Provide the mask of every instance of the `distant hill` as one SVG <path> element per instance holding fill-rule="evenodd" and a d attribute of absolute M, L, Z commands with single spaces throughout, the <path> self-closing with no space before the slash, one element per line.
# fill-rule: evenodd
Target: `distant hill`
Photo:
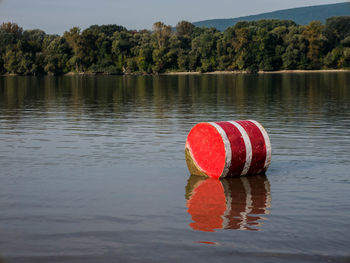
<path fill-rule="evenodd" d="M 227 28 L 234 25 L 240 21 L 252 21 L 264 19 L 273 19 L 292 20 L 301 25 L 307 24 L 311 21 L 317 20 L 324 23 L 327 18 L 334 16 L 350 16 L 350 2 L 345 2 L 343 3 L 313 6 L 296 8 L 282 10 L 254 15 L 235 18 L 223 19 L 214 19 L 195 22 L 193 24 L 199 27 L 214 27 L 219 30 L 223 31 Z"/>

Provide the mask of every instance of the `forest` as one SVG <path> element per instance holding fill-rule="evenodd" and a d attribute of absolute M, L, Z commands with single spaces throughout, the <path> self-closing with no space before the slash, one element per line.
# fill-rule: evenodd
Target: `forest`
<path fill-rule="evenodd" d="M 299 25 L 290 20 L 265 20 L 246 22 L 240 22 L 222 32 L 214 28 L 207 28 L 197 27 L 186 21 L 179 22 L 174 28 L 161 22 L 154 23 L 152 30 L 127 30 L 124 26 L 114 25 L 93 25 L 83 30 L 77 27 L 72 28 L 61 36 L 48 34 L 39 29 L 25 30 L 15 23 L 8 22 L 0 25 L 0 74 L 37 75 L 57 75 L 71 73 L 102 74 L 155 74 L 167 72 L 201 72 L 224 71 L 244 71 L 255 73 L 259 71 L 327 69 L 343 69 L 350 68 L 350 16 L 329 17 L 324 25 L 318 21 L 313 21 L 306 25 Z"/>

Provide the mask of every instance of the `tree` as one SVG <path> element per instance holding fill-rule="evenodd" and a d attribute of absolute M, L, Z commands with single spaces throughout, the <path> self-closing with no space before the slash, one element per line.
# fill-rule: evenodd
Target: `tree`
<path fill-rule="evenodd" d="M 117 67 L 120 71 L 124 71 L 124 72 L 128 70 L 128 58 L 131 58 L 132 54 L 131 50 L 136 44 L 134 40 L 134 34 L 130 32 L 126 31 L 120 31 L 122 32 L 117 32 L 113 35 L 112 50 L 113 53 L 117 59 Z M 131 64 L 129 61 L 129 66 L 134 64 Z"/>
<path fill-rule="evenodd" d="M 185 36 L 189 37 L 193 34 L 195 27 L 193 24 L 187 21 L 180 21 L 176 26 L 176 32 L 178 36 Z"/>
<path fill-rule="evenodd" d="M 339 44 L 341 41 L 350 36 L 350 16 L 340 16 L 338 17 L 332 17 L 327 19 L 326 21 L 325 30 L 324 29 L 328 42 L 328 47 L 331 48 Z"/>
<path fill-rule="evenodd" d="M 166 47 L 168 45 L 171 34 L 172 33 L 171 26 L 165 24 L 161 22 L 157 22 L 153 24 L 153 27 L 154 33 L 157 43 L 157 48 L 161 49 Z"/>
<path fill-rule="evenodd" d="M 255 32 L 256 28 L 252 27 L 243 27 L 239 26 L 234 28 L 236 37 L 233 44 L 234 48 L 236 54 L 234 59 L 233 66 L 236 69 L 243 70 L 247 69 L 254 72 L 258 69 L 258 65 L 256 61 L 256 57 L 254 53 L 257 43 L 254 43 L 252 39 Z"/>
<path fill-rule="evenodd" d="M 305 39 L 307 40 L 308 44 L 307 58 L 309 59 L 310 63 L 310 68 L 321 68 L 320 59 L 321 58 L 324 45 L 324 43 L 326 39 L 323 34 L 324 30 L 324 27 L 321 22 L 317 21 L 312 21 L 306 26 L 305 26 L 302 34 Z"/>
<path fill-rule="evenodd" d="M 9 23 L 2 23 L 0 26 L 0 51 L 3 56 L 5 52 L 7 47 L 8 47 L 12 48 L 15 44 L 16 45 L 19 40 L 21 40 L 23 32 L 23 29 L 17 25 L 18 24 L 7 22 Z"/>
<path fill-rule="evenodd" d="M 302 35 L 302 31 L 301 27 L 295 26 L 289 27 L 289 33 L 285 37 L 285 50 L 282 56 L 282 69 L 305 69 L 308 65 L 308 61 L 306 56 L 308 43 Z"/>
<path fill-rule="evenodd" d="M 203 33 L 193 39 L 192 44 L 192 49 L 190 53 L 190 66 L 191 70 L 199 70 L 203 72 L 212 71 L 216 70 L 217 64 L 217 43 L 221 37 L 221 33 L 217 30 L 213 28 L 208 29 L 203 29 Z"/>
<path fill-rule="evenodd" d="M 23 28 L 18 26 L 16 23 L 6 22 L 8 23 L 2 23 L 0 26 L 0 30 L 6 33 L 11 34 L 16 38 L 18 39 L 21 38 L 21 37 L 23 33 Z"/>
<path fill-rule="evenodd" d="M 44 69 L 46 73 L 57 75 L 58 74 L 66 73 L 69 71 L 68 62 L 72 55 L 72 50 L 69 46 L 65 38 L 58 36 L 47 36 L 43 42 L 43 51 L 45 64 Z"/>
<path fill-rule="evenodd" d="M 77 72 L 81 72 L 85 70 L 85 68 L 83 64 L 84 56 L 83 47 L 83 43 L 79 27 L 73 27 L 68 31 L 64 32 L 64 33 L 63 37 L 68 44 L 71 49 L 72 49 L 73 53 L 69 61 L 70 70 L 76 71 Z"/>
<path fill-rule="evenodd" d="M 236 55 L 236 49 L 235 49 L 237 38 L 236 40 L 237 35 L 236 37 L 235 27 L 229 27 L 224 31 L 222 36 L 219 40 L 217 44 L 218 62 L 218 63 L 219 70 L 231 70 L 235 69 L 234 60 L 234 59 Z"/>
<path fill-rule="evenodd" d="M 138 35 L 137 44 L 132 48 L 134 56 L 136 56 L 136 61 L 138 70 L 142 72 L 151 73 L 152 71 L 153 60 L 152 56 L 154 48 L 152 44 L 152 36 L 150 31 L 146 30 L 145 30 L 140 31 Z"/>
<path fill-rule="evenodd" d="M 170 41 L 172 34 L 171 26 L 166 25 L 161 22 L 156 22 L 153 26 L 153 46 L 154 48 L 152 54 L 152 58 L 154 63 L 152 69 L 154 73 L 164 72 L 166 69 L 171 68 L 172 63 L 175 58 L 176 53 L 170 50 Z"/>

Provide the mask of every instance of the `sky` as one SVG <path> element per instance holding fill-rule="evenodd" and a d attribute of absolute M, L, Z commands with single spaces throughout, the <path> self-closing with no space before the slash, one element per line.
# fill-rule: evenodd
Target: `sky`
<path fill-rule="evenodd" d="M 74 26 L 78 26 L 83 29 L 94 24 L 116 24 L 121 25 L 129 29 L 151 29 L 154 22 L 160 21 L 173 26 L 178 22 L 182 20 L 186 20 L 192 22 L 209 19 L 222 18 L 231 18 L 297 7 L 346 2 L 341 0 L 242 0 L 147 0 L 130 0 L 126 1 L 118 0 L 38 0 L 0 0 L 0 23 L 5 22 L 15 22 L 25 29 L 32 29 L 39 28 L 49 33 L 60 34 Z"/>

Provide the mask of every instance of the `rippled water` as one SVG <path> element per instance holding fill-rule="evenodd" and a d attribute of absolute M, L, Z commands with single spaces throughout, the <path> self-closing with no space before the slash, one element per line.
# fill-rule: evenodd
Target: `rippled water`
<path fill-rule="evenodd" d="M 0 256 L 4 262 L 195 262 L 199 261 L 220 262 L 350 262 L 350 85 L 350 73 L 312 73 L 306 74 L 168 76 L 22 77 L 0 77 Z M 204 121 L 237 120 L 254 119 L 263 124 L 270 136 L 272 147 L 272 162 L 266 176 L 250 177 L 219 181 L 190 176 L 185 163 L 184 146 L 187 134 L 194 124 Z"/>

